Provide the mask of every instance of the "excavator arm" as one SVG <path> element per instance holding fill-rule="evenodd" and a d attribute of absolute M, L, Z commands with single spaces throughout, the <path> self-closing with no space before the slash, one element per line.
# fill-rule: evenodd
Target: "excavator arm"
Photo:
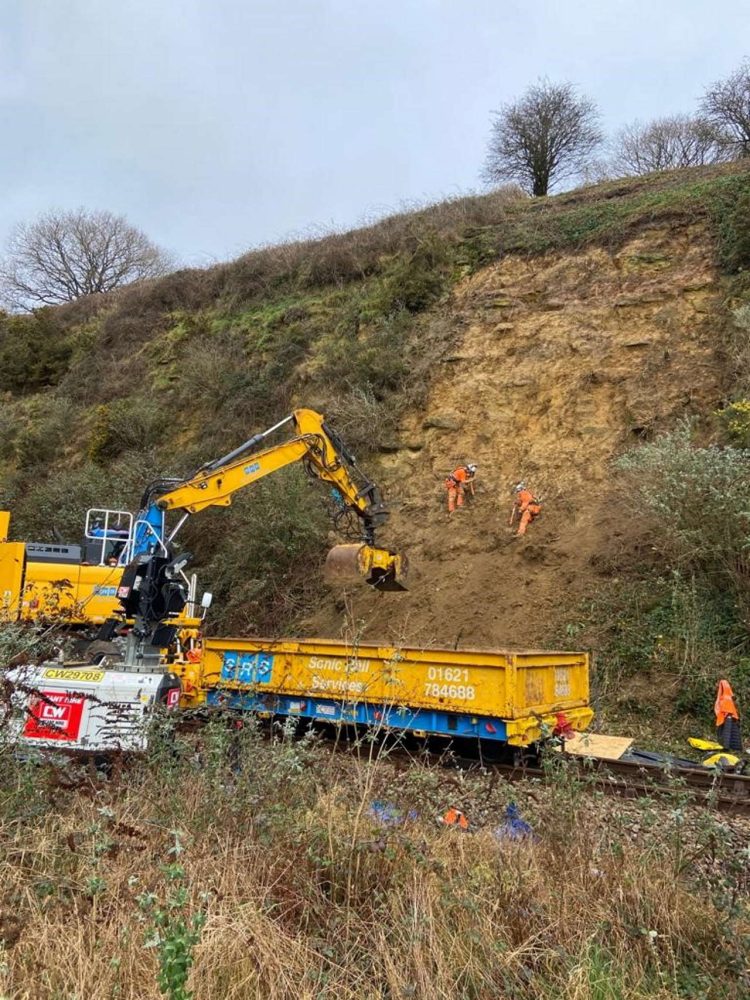
<path fill-rule="evenodd" d="M 363 476 L 345 445 L 320 414 L 308 409 L 299 409 L 267 431 L 256 435 L 227 455 L 202 467 L 189 479 L 175 486 L 158 498 L 157 504 L 161 510 L 182 509 L 192 514 L 211 506 L 225 506 L 230 504 L 234 493 L 289 465 L 303 460 L 312 474 L 336 487 L 346 502 L 366 520 L 374 519 L 379 524 L 388 517 L 380 501 L 377 487 Z M 255 450 L 267 437 L 291 422 L 296 432 L 293 438 L 260 451 Z"/>
<path fill-rule="evenodd" d="M 364 475 L 345 445 L 320 414 L 308 409 L 299 409 L 268 430 L 255 435 L 231 452 L 205 465 L 184 482 L 158 481 L 147 492 L 145 500 L 163 512 L 182 511 L 185 517 L 213 506 L 228 506 L 237 492 L 288 466 L 301 461 L 310 475 L 329 484 L 337 490 L 343 503 L 359 517 L 362 529 L 361 544 L 336 546 L 329 552 L 324 573 L 329 582 L 347 583 L 363 581 L 381 590 L 404 590 L 407 570 L 406 557 L 375 546 L 375 530 L 385 523 L 389 515 L 377 486 Z M 267 438 L 288 425 L 293 426 L 294 436 L 284 441 L 261 449 Z"/>

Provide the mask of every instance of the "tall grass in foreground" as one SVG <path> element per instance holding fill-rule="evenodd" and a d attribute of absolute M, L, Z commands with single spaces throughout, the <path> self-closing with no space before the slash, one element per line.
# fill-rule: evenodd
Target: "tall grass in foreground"
<path fill-rule="evenodd" d="M 626 1000 L 747 997 L 750 924 L 742 838 L 706 812 L 686 811 L 678 799 L 666 806 L 601 799 L 556 767 L 551 785 L 508 785 L 487 775 L 472 775 L 389 760 L 364 743 L 358 755 L 335 755 L 312 740 L 265 739 L 251 726 L 235 731 L 218 722 L 195 736 L 159 742 L 149 760 L 108 782 L 83 777 L 74 787 L 58 770 L 3 759 L 0 771 L 1 940 L 0 995 L 6 998 L 104 1000 L 115 998 L 337 998 L 424 998 Z M 512 796 L 535 831 L 535 839 L 513 841 L 493 834 Z M 463 833 L 437 825 L 434 818 L 453 803 L 475 820 L 475 832 Z M 369 813 L 376 798 L 419 816 L 382 826 Z"/>

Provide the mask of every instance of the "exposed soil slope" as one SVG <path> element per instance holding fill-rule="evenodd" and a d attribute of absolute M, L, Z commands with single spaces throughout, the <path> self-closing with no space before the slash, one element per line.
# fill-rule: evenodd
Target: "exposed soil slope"
<path fill-rule="evenodd" d="M 614 573 L 637 537 L 637 526 L 624 522 L 609 487 L 611 460 L 618 454 L 688 413 L 709 410 L 721 399 L 718 324 L 720 289 L 710 237 L 702 224 L 677 221 L 676 226 L 647 228 L 613 254 L 597 248 L 563 256 L 555 254 L 529 259 L 507 257 L 457 287 L 446 320 L 454 331 L 453 342 L 433 377 L 426 407 L 408 414 L 393 451 L 383 457 L 383 479 L 390 483 L 394 514 L 387 540 L 408 552 L 413 563 L 409 595 L 354 593 L 347 608 L 368 637 L 424 644 L 527 646 L 544 641 L 602 576 Z M 522 478 L 546 501 L 542 518 L 533 523 L 525 540 L 515 539 L 507 524 L 513 483 Z M 448 518 L 442 479 L 462 460 L 480 464 L 475 503 Z M 305 623 L 310 632 L 335 635 L 341 630 L 343 601 L 331 601 Z"/>

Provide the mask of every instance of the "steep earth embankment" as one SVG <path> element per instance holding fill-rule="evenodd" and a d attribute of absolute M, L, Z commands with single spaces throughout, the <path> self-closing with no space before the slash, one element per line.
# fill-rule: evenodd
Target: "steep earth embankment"
<path fill-rule="evenodd" d="M 342 610 L 368 638 L 414 643 L 530 646 L 562 631 L 568 613 L 631 556 L 639 528 L 624 519 L 610 485 L 612 458 L 687 414 L 709 410 L 721 399 L 718 320 L 721 293 L 711 238 L 706 227 L 683 220 L 672 226 L 646 227 L 613 254 L 597 247 L 583 252 L 523 259 L 509 256 L 457 286 L 447 313 L 453 340 L 431 380 L 427 405 L 408 413 L 382 466 L 395 511 L 387 540 L 411 554 L 411 590 L 406 596 L 357 591 L 346 602 L 331 600 L 304 624 L 309 632 L 334 635 L 341 630 Z M 463 460 L 479 463 L 477 497 L 465 510 L 448 517 L 442 483 L 447 471 Z M 544 512 L 522 541 L 507 526 L 513 483 L 522 478 L 545 499 Z"/>
<path fill-rule="evenodd" d="M 733 319 L 750 301 L 750 191 L 747 163 L 736 163 L 616 180 L 539 200 L 510 191 L 460 198 L 383 220 L 365 229 L 254 251 L 206 270 L 187 270 L 57 308 L 0 318 L 0 507 L 11 510 L 14 539 L 77 539 L 88 507 L 136 508 L 145 485 L 157 477 L 184 476 L 300 405 L 322 409 L 386 492 L 395 514 L 381 541 L 401 547 L 413 557 L 412 591 L 403 596 L 356 593 L 350 603 L 324 594 L 319 575 L 327 542 L 326 495 L 295 468 L 240 494 L 230 508 L 195 518 L 181 536 L 204 586 L 217 596 L 210 626 L 222 634 L 339 634 L 350 611 L 370 637 L 422 643 L 509 644 L 600 642 L 580 601 L 616 576 L 647 587 L 668 571 L 668 559 L 641 559 L 650 539 L 623 514 L 611 486 L 611 458 L 695 412 L 704 419 L 724 401 L 743 403 L 750 391 L 750 350 Z M 511 485 L 522 477 L 545 499 L 545 512 L 524 541 L 515 541 L 507 526 Z M 443 478 L 458 463 L 479 462 L 477 502 L 448 522 Z M 602 593 L 623 617 L 631 601 L 607 585 Z M 648 651 L 625 656 L 632 665 L 649 659 Z M 712 440 L 729 440 L 718 424 Z"/>

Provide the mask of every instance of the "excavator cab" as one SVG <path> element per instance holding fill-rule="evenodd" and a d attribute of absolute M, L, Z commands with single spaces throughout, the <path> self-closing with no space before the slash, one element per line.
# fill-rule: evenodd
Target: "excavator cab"
<path fill-rule="evenodd" d="M 366 584 L 377 590 L 395 592 L 407 590 L 406 581 L 408 570 L 408 561 L 405 555 L 393 553 L 388 550 L 365 544 L 342 544 L 334 547 L 329 551 L 324 568 L 324 581 L 331 586 L 355 586 Z"/>

